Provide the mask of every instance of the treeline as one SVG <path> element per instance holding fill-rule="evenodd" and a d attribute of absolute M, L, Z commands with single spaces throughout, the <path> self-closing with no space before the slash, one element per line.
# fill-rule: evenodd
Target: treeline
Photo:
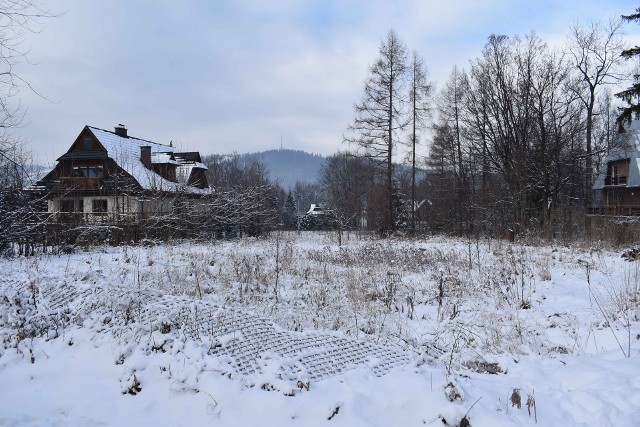
<path fill-rule="evenodd" d="M 367 217 L 367 226 L 385 234 L 402 229 L 412 232 L 443 232 L 461 235 L 472 233 L 503 234 L 507 229 L 549 237 L 561 233 L 565 236 L 584 236 L 588 229 L 588 213 L 591 206 L 593 178 L 603 158 L 616 142 L 620 123 L 616 121 L 619 112 L 609 87 L 627 75 L 621 54 L 625 47 L 621 35 L 622 21 L 616 20 L 607 25 L 573 26 L 564 48 L 552 48 L 533 32 L 523 37 L 490 36 L 480 56 L 470 60 L 467 69 L 455 68 L 436 93 L 425 79 L 426 68 L 418 53 L 409 54 L 406 46 L 392 30 L 383 41 L 365 84 L 363 97 L 355 106 L 355 117 L 344 138 L 354 153 L 333 156 L 321 180 L 330 204 L 349 216 Z M 423 179 L 415 179 L 416 162 L 410 177 L 398 172 L 394 162 L 399 150 L 409 151 L 409 157 L 416 159 L 416 143 L 421 144 L 418 166 L 428 171 Z"/>

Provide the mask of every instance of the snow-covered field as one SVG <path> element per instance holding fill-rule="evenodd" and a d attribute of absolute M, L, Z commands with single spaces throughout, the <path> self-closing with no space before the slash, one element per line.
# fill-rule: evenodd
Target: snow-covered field
<path fill-rule="evenodd" d="M 39 426 L 73 426 L 328 425 L 373 426 L 453 425 L 634 426 L 640 424 L 640 263 L 622 260 L 621 251 L 590 247 L 533 246 L 490 240 L 379 240 L 353 234 L 344 236 L 340 247 L 335 233 L 277 233 L 265 239 L 136 247 L 99 247 L 86 252 L 0 260 L 0 425 Z"/>

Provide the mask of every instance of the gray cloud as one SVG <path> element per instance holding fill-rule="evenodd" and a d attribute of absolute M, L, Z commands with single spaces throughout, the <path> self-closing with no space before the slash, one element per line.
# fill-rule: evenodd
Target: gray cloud
<path fill-rule="evenodd" d="M 512 1 L 508 0 L 406 1 L 197 1 L 181 2 L 133 1 L 88 2 L 80 0 L 51 0 L 47 7 L 67 13 L 47 22 L 40 33 L 29 36 L 30 60 L 37 65 L 23 64 L 18 70 L 53 102 L 47 101 L 23 90 L 21 102 L 29 108 L 26 126 L 15 133 L 26 140 L 40 162 L 52 160 L 68 147 L 85 123 L 109 129 L 118 122 L 128 124 L 131 134 L 159 142 L 175 141 L 185 148 L 208 153 L 245 152 L 279 147 L 281 136 L 285 146 L 329 155 L 341 147 L 341 134 L 352 118 L 352 104 L 359 99 L 369 64 L 375 59 L 379 42 L 393 26 L 410 47 L 422 53 L 435 81 L 444 81 L 455 64 L 463 67 L 480 51 L 490 33 L 515 34 L 535 29 L 542 35 L 558 41 L 573 21 L 605 18 L 633 11 L 637 6 L 626 0 L 612 6 L 596 0 L 568 1 Z M 639 32 L 629 26 L 630 39 Z"/>

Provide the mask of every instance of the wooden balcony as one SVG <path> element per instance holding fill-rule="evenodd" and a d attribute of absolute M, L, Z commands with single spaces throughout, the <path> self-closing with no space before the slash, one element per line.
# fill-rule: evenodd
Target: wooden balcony
<path fill-rule="evenodd" d="M 107 212 L 91 213 L 83 212 L 57 212 L 48 214 L 53 216 L 51 218 L 54 222 L 72 225 L 87 224 L 118 223 L 128 223 L 137 222 L 145 218 L 148 215 L 141 213 L 116 213 L 118 214 Z"/>
<path fill-rule="evenodd" d="M 98 190 L 102 188 L 103 184 L 104 178 L 97 178 L 75 177 L 65 177 L 59 179 L 59 189 L 70 190 Z"/>
<path fill-rule="evenodd" d="M 605 205 L 603 206 L 595 206 L 588 209 L 588 215 L 605 216 L 640 216 L 640 206 L 636 205 Z"/>

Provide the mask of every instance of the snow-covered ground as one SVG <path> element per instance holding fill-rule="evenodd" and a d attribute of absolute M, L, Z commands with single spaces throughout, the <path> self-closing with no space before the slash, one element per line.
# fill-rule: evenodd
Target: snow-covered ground
<path fill-rule="evenodd" d="M 335 233 L 279 233 L 264 239 L 135 247 L 100 247 L 84 252 L 0 260 L 0 425 L 38 426 L 139 425 L 147 426 L 252 425 L 328 425 L 373 426 L 452 425 L 635 426 L 640 418 L 640 262 L 627 262 L 620 257 L 622 251 L 590 247 L 536 246 L 495 241 L 436 238 L 415 241 L 379 240 L 353 234 L 344 236 L 340 247 Z"/>

